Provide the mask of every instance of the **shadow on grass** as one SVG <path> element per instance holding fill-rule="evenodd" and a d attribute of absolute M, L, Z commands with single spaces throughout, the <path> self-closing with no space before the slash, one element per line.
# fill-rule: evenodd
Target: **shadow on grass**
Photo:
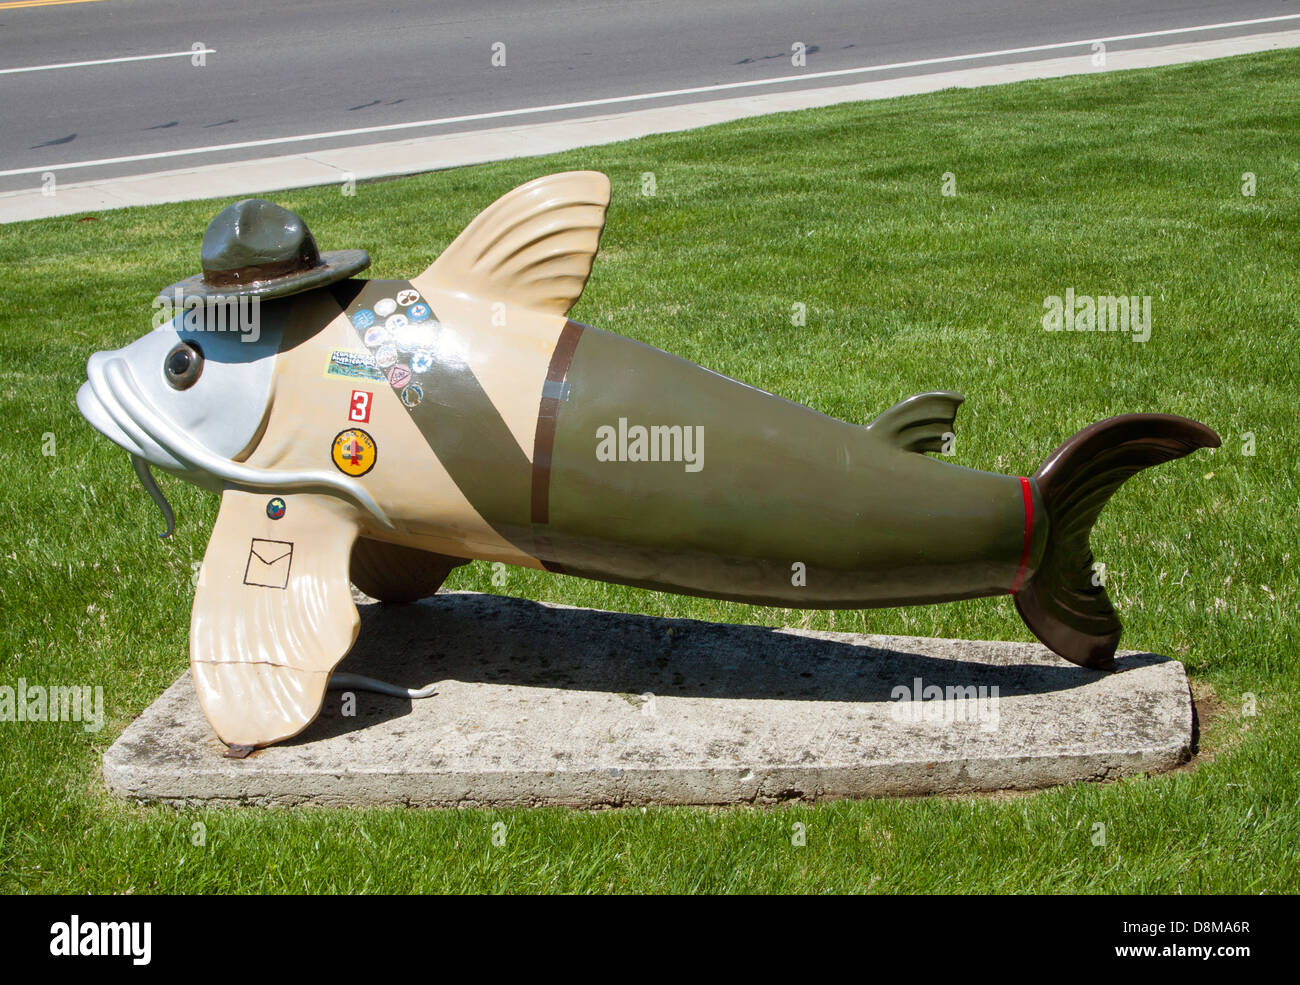
<path fill-rule="evenodd" d="M 886 648 L 856 645 L 826 634 L 810 637 L 782 629 L 549 606 L 519 598 L 472 593 L 447 593 L 410 605 L 361 605 L 362 628 L 353 650 L 338 668 L 413 688 L 442 680 L 622 694 L 632 704 L 647 696 L 858 702 L 891 702 L 898 686 L 993 687 L 1002 698 L 1075 689 L 1109 676 L 1046 657 L 1042 647 L 938 641 L 925 647 L 909 647 L 906 637 Z M 351 716 L 341 714 L 342 694 L 331 690 L 319 720 L 287 745 L 313 742 L 411 714 L 412 700 L 367 694 Z M 1119 659 L 1119 673 L 1169 660 L 1147 652 Z"/>

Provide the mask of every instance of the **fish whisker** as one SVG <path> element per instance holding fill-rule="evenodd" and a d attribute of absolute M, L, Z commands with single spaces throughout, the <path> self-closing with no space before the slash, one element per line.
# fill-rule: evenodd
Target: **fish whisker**
<path fill-rule="evenodd" d="M 142 458 L 132 453 L 131 459 L 135 471 L 145 489 L 163 514 L 166 525 L 166 530 L 158 535 L 160 539 L 166 539 L 173 534 L 175 527 L 175 517 L 171 506 L 159 487 L 149 468 L 148 463 Z"/>
<path fill-rule="evenodd" d="M 329 690 L 359 690 L 402 698 L 416 699 L 437 696 L 436 684 L 431 684 L 419 689 L 412 689 L 362 675 L 343 672 L 335 672 L 331 675 L 328 685 Z"/>

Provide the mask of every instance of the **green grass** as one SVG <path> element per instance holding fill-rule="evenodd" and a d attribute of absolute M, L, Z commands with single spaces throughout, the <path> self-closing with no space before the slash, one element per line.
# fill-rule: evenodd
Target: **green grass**
<path fill-rule="evenodd" d="M 0 724 L 0 889 L 23 892 L 286 891 L 875 891 L 1262 892 L 1300 888 L 1300 809 L 1296 558 L 1300 289 L 1300 53 L 1284 51 L 1179 67 L 956 91 L 753 119 L 694 132 L 360 186 L 351 198 L 333 186 L 274 195 L 307 219 L 324 248 L 366 247 L 375 259 L 373 277 L 408 277 L 424 267 L 479 210 L 514 185 L 549 171 L 594 167 L 611 175 L 615 191 L 602 251 L 574 318 L 645 341 L 847 420 L 863 422 L 912 392 L 956 388 L 969 396 L 958 417 L 958 463 L 1028 475 L 1057 443 L 1091 421 L 1128 411 L 1177 412 L 1209 423 L 1225 437 L 1222 449 L 1163 466 L 1127 484 L 1101 519 L 1092 541 L 1127 627 L 1123 645 L 1169 653 L 1223 700 L 1194 769 L 1105 785 L 1079 785 L 1018 797 L 852 802 L 759 809 L 417 811 L 237 810 L 202 812 L 125 806 L 104 793 L 98 759 L 123 728 L 185 669 L 191 564 L 202 556 L 216 499 L 164 478 L 180 519 L 174 540 L 157 541 L 158 515 L 131 475 L 125 456 L 81 421 L 72 402 L 88 354 L 143 335 L 154 291 L 196 269 L 200 233 L 220 204 L 195 202 L 0 227 L 0 448 L 4 462 L 1 682 L 102 684 L 108 721 L 98 734 L 75 724 Z M 540 600 L 705 619 L 853 631 L 1030 640 L 1008 598 L 887 611 L 801 612 L 688 599 L 512 569 L 507 592 Z M 1043 299 L 1073 286 L 1079 293 L 1152 295 L 1152 339 L 1043 332 Z M 485 564 L 459 569 L 448 586 L 493 591 Z M 658 195 L 638 195 L 645 171 L 655 172 Z M 957 197 L 939 194 L 944 172 L 956 174 Z M 807 847 L 791 846 L 793 823 L 807 825 Z M 1243 171 L 1257 175 L 1257 195 L 1241 195 Z M 794 302 L 807 305 L 807 326 L 790 324 Z M 494 822 L 507 824 L 506 846 L 491 845 Z M 1094 823 L 1106 824 L 1106 847 L 1090 844 Z M 1242 715 L 1243 695 L 1256 695 L 1257 715 Z M 191 844 L 201 820 L 207 845 Z"/>

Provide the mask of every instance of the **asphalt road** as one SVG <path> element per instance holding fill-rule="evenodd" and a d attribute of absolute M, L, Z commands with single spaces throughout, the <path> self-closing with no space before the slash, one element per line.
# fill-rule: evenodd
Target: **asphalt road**
<path fill-rule="evenodd" d="M 347 131 L 597 99 L 720 85 L 1300 13 L 1296 0 L 828 0 L 803 6 L 786 0 L 452 0 L 445 2 L 330 0 L 62 0 L 0 1 L 0 191 L 39 185 L 42 171 L 55 167 L 60 183 L 508 124 L 593 115 L 600 108 L 582 107 L 355 134 Z M 958 67 L 1090 53 L 1087 45 L 861 75 L 795 80 L 764 88 L 695 93 L 603 107 L 611 111 L 764 91 L 858 82 Z M 1110 49 L 1295 29 L 1300 19 L 1112 43 Z M 66 63 L 176 54 L 181 56 L 70 66 Z M 806 66 L 791 65 L 794 42 L 806 45 Z M 196 44 L 212 49 L 197 66 L 189 54 Z M 505 65 L 492 64 L 496 43 L 504 44 Z M 256 147 L 227 147 L 253 141 L 272 141 Z"/>

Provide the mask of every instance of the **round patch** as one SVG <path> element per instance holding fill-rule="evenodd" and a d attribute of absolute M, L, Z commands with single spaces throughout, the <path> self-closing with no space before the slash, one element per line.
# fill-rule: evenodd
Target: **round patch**
<path fill-rule="evenodd" d="M 411 352 L 432 347 L 436 339 L 435 333 L 431 323 L 406 324 L 394 331 L 392 340 L 399 350 L 405 352 Z"/>
<path fill-rule="evenodd" d="M 431 367 L 434 361 L 433 354 L 425 349 L 414 354 L 410 361 L 410 366 L 413 373 L 422 374 L 428 371 Z"/>
<path fill-rule="evenodd" d="M 386 317 L 392 314 L 396 310 L 397 304 L 392 298 L 383 298 L 375 303 L 374 308 L 374 313 L 380 317 Z"/>
<path fill-rule="evenodd" d="M 361 309 L 353 314 L 351 321 L 355 327 L 362 330 L 367 329 L 375 323 L 375 316 L 374 312 L 368 309 Z"/>
<path fill-rule="evenodd" d="M 397 362 L 398 356 L 398 350 L 394 345 L 388 344 L 384 344 L 375 354 L 375 359 L 378 366 L 385 369 L 392 366 Z"/>
<path fill-rule="evenodd" d="M 390 385 L 396 389 L 400 389 L 405 386 L 411 380 L 411 372 L 408 366 L 404 365 L 395 365 L 387 372 L 387 378 Z"/>
<path fill-rule="evenodd" d="M 421 385 L 417 382 L 412 382 L 402 390 L 401 399 L 404 405 L 409 408 L 413 408 L 419 404 L 423 397 L 423 390 Z"/>
<path fill-rule="evenodd" d="M 376 347 L 390 340 L 390 334 L 388 330 L 385 326 L 375 325 L 366 330 L 364 337 L 365 344 L 369 347 Z"/>
<path fill-rule="evenodd" d="M 338 433 L 333 440 L 331 452 L 332 461 L 344 473 L 354 477 L 363 476 L 374 467 L 377 457 L 377 447 L 371 435 L 362 429 L 350 428 Z"/>
<path fill-rule="evenodd" d="M 407 317 L 413 322 L 421 322 L 429 319 L 432 313 L 430 307 L 422 301 L 411 306 L 407 312 Z"/>
<path fill-rule="evenodd" d="M 397 294 L 396 299 L 399 305 L 404 307 L 412 304 L 420 300 L 420 296 L 419 292 L 412 288 L 400 290 Z"/>
<path fill-rule="evenodd" d="M 394 314 L 387 318 L 385 322 L 385 327 L 391 331 L 396 331 L 407 326 L 409 322 L 408 318 L 402 314 Z"/>
<path fill-rule="evenodd" d="M 284 499 L 279 497 L 274 497 L 268 501 L 266 509 L 267 516 L 273 520 L 277 520 L 283 517 L 286 512 L 286 504 Z"/>

